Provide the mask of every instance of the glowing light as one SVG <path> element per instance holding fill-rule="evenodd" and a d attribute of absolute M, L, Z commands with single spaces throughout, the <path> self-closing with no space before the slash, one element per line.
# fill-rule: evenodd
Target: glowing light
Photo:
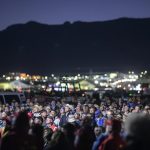
<path fill-rule="evenodd" d="M 96 84 L 100 83 L 96 80 L 93 82 Z"/>
<path fill-rule="evenodd" d="M 77 80 L 79 78 L 76 76 L 75 75 L 74 80 Z"/>
<path fill-rule="evenodd" d="M 10 77 L 6 77 L 6 80 L 10 80 L 11 78 Z"/>
<path fill-rule="evenodd" d="M 117 85 L 117 88 L 121 88 L 121 85 Z"/>
<path fill-rule="evenodd" d="M 115 73 L 110 73 L 110 78 L 112 79 L 118 76 L 117 75 L 116 73 Z"/>
<path fill-rule="evenodd" d="M 44 89 L 45 87 L 43 84 L 42 88 Z"/>
<path fill-rule="evenodd" d="M 88 76 L 85 76 L 86 79 L 88 79 Z"/>
<path fill-rule="evenodd" d="M 97 91 L 100 89 L 96 88 L 93 90 Z"/>
<path fill-rule="evenodd" d="M 21 78 L 18 76 L 16 76 L 16 80 L 19 80 Z"/>
<path fill-rule="evenodd" d="M 59 80 L 56 84 L 56 86 L 59 86 L 60 84 Z"/>
<path fill-rule="evenodd" d="M 145 69 L 145 74 L 147 74 L 147 71 Z"/>
<path fill-rule="evenodd" d="M 85 90 L 88 90 L 88 87 L 86 85 Z"/>
<path fill-rule="evenodd" d="M 61 83 L 62 88 L 63 87 L 66 87 L 66 84 L 65 83 Z"/>
<path fill-rule="evenodd" d="M 108 87 L 108 84 L 104 85 L 107 87 Z"/>

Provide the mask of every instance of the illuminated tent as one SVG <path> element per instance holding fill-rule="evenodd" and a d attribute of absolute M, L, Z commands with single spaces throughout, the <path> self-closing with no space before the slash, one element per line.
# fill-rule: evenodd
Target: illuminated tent
<path fill-rule="evenodd" d="M 83 80 L 79 82 L 81 90 L 93 90 L 97 87 L 95 85 L 85 80 Z"/>
<path fill-rule="evenodd" d="M 13 90 L 14 89 L 12 85 L 11 84 L 6 82 L 2 82 L 1 84 L 0 82 L 0 89 L 7 90 L 8 89 Z"/>
<path fill-rule="evenodd" d="M 16 80 L 17 81 L 10 82 L 10 85 L 15 89 L 29 89 L 31 86 L 20 81 Z"/>

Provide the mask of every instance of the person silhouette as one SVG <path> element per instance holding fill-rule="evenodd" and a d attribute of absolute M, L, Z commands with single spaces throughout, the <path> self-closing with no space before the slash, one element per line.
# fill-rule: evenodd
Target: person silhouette
<path fill-rule="evenodd" d="M 35 141 L 33 136 L 28 134 L 29 129 L 30 127 L 29 122 L 29 118 L 26 111 L 24 111 L 19 113 L 14 124 L 14 126 L 13 130 L 8 133 L 7 135 L 2 138 L 2 140 L 0 150 L 13 150 L 11 149 L 16 150 L 37 150 L 36 142 Z"/>

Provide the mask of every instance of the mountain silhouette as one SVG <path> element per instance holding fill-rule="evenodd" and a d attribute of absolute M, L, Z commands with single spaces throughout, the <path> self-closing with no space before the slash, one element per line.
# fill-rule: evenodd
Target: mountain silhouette
<path fill-rule="evenodd" d="M 4 30 L 0 32 L 0 53 L 1 51 L 0 63 L 1 73 L 13 71 L 25 72 L 32 73 L 48 74 L 54 72 L 83 72 L 92 69 L 96 71 L 127 71 L 132 69 L 136 70 L 145 69 L 150 69 L 150 58 L 149 60 L 150 52 L 150 18 L 140 19 L 125 18 L 122 18 L 114 20 L 99 22 L 84 22 L 78 21 L 73 23 L 67 22 L 61 25 L 49 25 L 31 21 L 24 24 L 18 24 L 12 25 L 8 27 Z"/>

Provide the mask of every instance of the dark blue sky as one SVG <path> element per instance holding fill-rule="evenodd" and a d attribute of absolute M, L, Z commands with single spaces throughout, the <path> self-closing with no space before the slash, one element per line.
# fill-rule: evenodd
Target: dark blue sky
<path fill-rule="evenodd" d="M 71 22 L 80 20 L 83 21 L 97 21 L 108 20 L 121 17 L 132 17 L 141 18 L 150 17 L 150 0 L 0 0 L 0 30 L 1 30 L 12 24 L 19 23 L 24 23 L 28 21 L 32 20 L 44 23 L 53 24 L 61 24 L 66 21 L 71 21 Z"/>

